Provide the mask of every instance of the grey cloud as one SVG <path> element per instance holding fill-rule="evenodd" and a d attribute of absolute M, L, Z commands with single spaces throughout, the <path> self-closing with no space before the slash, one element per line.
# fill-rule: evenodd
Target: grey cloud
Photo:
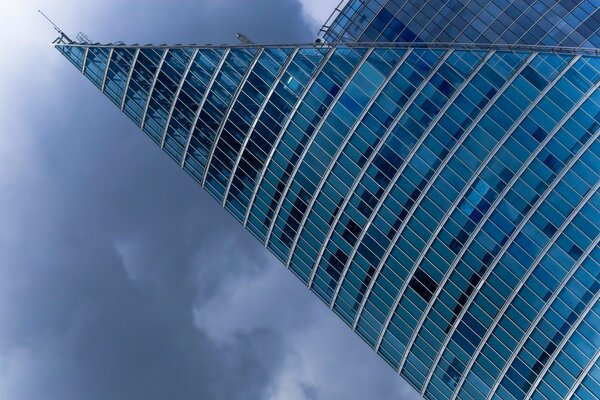
<path fill-rule="evenodd" d="M 106 41 L 119 40 L 144 43 L 228 43 L 237 42 L 234 36 L 236 32 L 243 32 L 257 43 L 279 43 L 310 42 L 317 36 L 310 24 L 302 18 L 302 7 L 300 2 L 295 0 L 276 1 L 268 0 L 254 0 L 250 1 L 236 0 L 205 1 L 201 2 L 185 1 L 175 3 L 158 0 L 134 0 L 123 2 L 116 2 L 98 12 L 98 18 L 104 21 L 114 21 L 109 28 L 99 25 L 86 31 L 95 40 Z"/>
<path fill-rule="evenodd" d="M 306 400 L 317 400 L 319 399 L 318 392 L 317 388 L 306 384 L 302 384 L 301 387 Z"/>
<path fill-rule="evenodd" d="M 32 162 L 45 178 L 30 185 L 27 176 L 22 176 L 12 204 L 3 204 L 3 210 L 11 210 L 13 241 L 3 251 L 0 337 L 3 351 L 4 376 L 0 380 L 0 394 L 7 399 L 38 399 L 43 390 L 44 398 L 68 399 L 197 398 L 264 398 L 271 378 L 281 364 L 283 353 L 280 335 L 264 329 L 240 333 L 230 345 L 214 343 L 195 327 L 191 310 L 198 296 L 188 278 L 196 268 L 211 268 L 212 261 L 192 263 L 203 246 L 217 246 L 225 237 L 249 259 L 254 252 L 246 234 L 232 227 L 232 222 L 216 213 L 211 202 L 166 160 L 150 163 L 144 153 L 147 149 L 125 124 L 95 121 L 98 111 L 81 105 L 77 110 L 78 122 L 94 126 L 75 132 L 69 128 L 76 105 L 73 100 L 68 111 L 50 108 L 51 121 L 39 121 L 39 128 L 54 123 L 57 129 L 51 143 L 46 143 Z M 139 272 L 133 281 L 127 273 L 127 264 Z M 75 90 L 71 93 L 79 100 L 87 99 L 88 94 Z M 126 258 L 122 253 L 122 243 L 132 243 Z M 114 153 L 112 141 L 121 141 L 120 152 Z"/>

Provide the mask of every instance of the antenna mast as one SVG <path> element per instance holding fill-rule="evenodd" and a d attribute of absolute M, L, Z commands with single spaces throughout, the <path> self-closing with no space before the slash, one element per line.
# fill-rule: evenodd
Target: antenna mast
<path fill-rule="evenodd" d="M 66 38 L 68 42 L 72 42 L 72 41 L 56 24 L 46 15 L 40 10 L 38 8 L 38 11 L 53 27 L 60 35 L 60 39 Z"/>

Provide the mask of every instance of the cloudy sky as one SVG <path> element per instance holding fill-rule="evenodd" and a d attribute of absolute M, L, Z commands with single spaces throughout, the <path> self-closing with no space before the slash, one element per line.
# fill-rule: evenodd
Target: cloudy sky
<path fill-rule="evenodd" d="M 73 36 L 82 29 L 94 40 L 151 43 L 231 43 L 239 30 L 258 42 L 312 41 L 319 26 L 339 0 L 101 0 L 57 1 L 7 0 L 0 2 L 3 54 L 0 63 L 0 364 L 0 399 L 88 400 L 153 399 L 287 399 L 294 400 L 413 399 L 417 396 L 399 377 L 210 198 L 49 45 L 56 35 L 36 11 L 40 7 Z"/>

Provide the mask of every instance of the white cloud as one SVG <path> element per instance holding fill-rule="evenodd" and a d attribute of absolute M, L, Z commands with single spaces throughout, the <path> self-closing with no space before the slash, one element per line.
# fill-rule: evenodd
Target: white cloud
<path fill-rule="evenodd" d="M 311 20 L 318 29 L 325 23 L 327 19 L 338 4 L 340 4 L 340 0 L 301 0 L 304 12 Z"/>
<path fill-rule="evenodd" d="M 229 259 L 237 259 L 242 273 L 235 278 L 228 279 L 229 285 L 221 287 L 211 300 L 201 302 L 194 310 L 195 322 L 198 328 L 220 343 L 227 345 L 234 342 L 239 334 L 264 329 L 281 333 L 286 353 L 284 364 L 272 381 L 269 400 L 310 400 L 317 399 L 340 400 L 367 398 L 419 399 L 420 397 L 355 334 L 321 302 L 276 261 L 256 274 L 249 274 L 242 271 L 257 268 L 251 260 L 242 260 L 236 251 L 215 257 L 208 248 L 198 253 L 200 259 L 218 260 L 215 265 L 203 269 L 197 280 L 210 285 L 210 275 L 225 268 L 219 263 L 229 264 Z"/>

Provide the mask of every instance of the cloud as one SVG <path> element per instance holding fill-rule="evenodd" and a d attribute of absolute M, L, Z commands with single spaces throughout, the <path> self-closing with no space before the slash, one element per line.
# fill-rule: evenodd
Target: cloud
<path fill-rule="evenodd" d="M 200 257 L 203 247 L 215 247 L 226 240 L 241 249 L 240 255 L 248 259 L 255 252 L 248 236 L 223 217 L 213 218 L 212 202 L 165 160 L 155 161 L 148 157 L 150 147 L 142 145 L 141 136 L 132 132 L 127 121 L 107 121 L 102 112 L 115 112 L 85 106 L 92 94 L 85 90 L 68 90 L 73 97 L 48 105 L 49 114 L 30 117 L 31 131 L 49 138 L 43 127 L 55 126 L 51 141 L 38 139 L 29 164 L 30 173 L 19 171 L 2 202 L 2 221 L 7 235 L 2 237 L 2 263 L 0 267 L 0 342 L 2 365 L 0 379 L 0 397 L 10 399 L 44 398 L 52 399 L 215 398 L 263 398 L 285 356 L 280 335 L 262 327 L 238 333 L 229 344 L 215 343 L 194 325 L 192 308 L 195 301 L 200 301 L 191 278 L 195 269 L 212 269 L 214 262 Z M 131 278 L 129 271 L 136 271 L 136 279 Z"/>
<path fill-rule="evenodd" d="M 0 63 L 0 159 L 4 168 L 0 172 L 0 396 L 4 399 L 243 399 L 305 399 L 400 398 L 407 386 L 346 327 L 195 184 L 48 44 L 54 34 L 35 13 L 42 1 L 1 3 L 6 20 L 2 32 L 10 37 L 6 49 L 11 61 Z M 238 0 L 170 3 L 156 0 L 141 1 L 44 1 L 44 9 L 69 33 L 83 28 L 94 41 L 233 43 L 234 33 L 241 30 L 256 41 L 309 41 L 315 33 L 302 18 L 302 4 L 291 0 Z"/>
<path fill-rule="evenodd" d="M 318 29 L 323 25 L 332 13 L 335 8 L 340 4 L 340 0 L 301 0 L 301 1 L 305 15 L 311 20 L 314 26 Z"/>

